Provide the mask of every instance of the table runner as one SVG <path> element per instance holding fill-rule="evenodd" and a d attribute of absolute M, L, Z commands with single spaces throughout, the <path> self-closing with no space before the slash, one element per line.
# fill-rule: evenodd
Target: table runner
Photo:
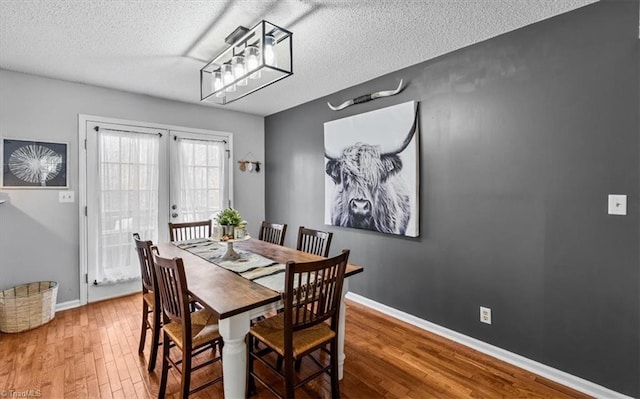
<path fill-rule="evenodd" d="M 240 255 L 240 259 L 236 260 L 221 260 L 227 249 L 227 243 L 223 242 L 219 242 L 201 238 L 177 242 L 173 242 L 174 245 L 212 263 L 238 274 L 243 277 L 270 289 L 280 293 L 284 291 L 286 265 L 274 261 L 261 255 L 234 247 L 234 250 Z"/>

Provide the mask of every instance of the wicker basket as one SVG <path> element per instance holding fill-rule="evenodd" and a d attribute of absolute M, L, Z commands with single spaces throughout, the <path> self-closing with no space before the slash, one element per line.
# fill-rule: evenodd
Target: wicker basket
<path fill-rule="evenodd" d="M 38 327 L 50 321 L 55 315 L 55 310 L 58 287 L 57 282 L 45 281 L 47 282 L 37 282 L 16 286 L 10 289 L 0 292 L 0 331 L 6 333 L 15 333 L 24 331 Z"/>

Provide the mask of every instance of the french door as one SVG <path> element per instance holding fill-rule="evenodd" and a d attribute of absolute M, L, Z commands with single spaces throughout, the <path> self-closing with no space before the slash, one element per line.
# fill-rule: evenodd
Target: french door
<path fill-rule="evenodd" d="M 80 138 L 86 140 L 85 154 L 79 158 L 86 163 L 84 177 L 81 169 L 81 185 L 84 189 L 80 196 L 85 208 L 85 240 L 81 240 L 81 267 L 85 270 L 86 297 L 88 302 L 129 294 L 140 290 L 140 268 L 132 237 L 133 233 L 138 233 L 142 239 L 157 242 L 168 241 L 168 222 L 210 219 L 216 212 L 230 204 L 230 145 L 231 135 L 217 132 L 191 131 L 187 129 L 115 122 L 85 117 L 84 129 L 80 128 Z"/>

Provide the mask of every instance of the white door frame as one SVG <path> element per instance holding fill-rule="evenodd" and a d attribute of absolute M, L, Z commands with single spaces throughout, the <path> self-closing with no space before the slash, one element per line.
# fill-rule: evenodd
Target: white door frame
<path fill-rule="evenodd" d="M 86 210 L 87 206 L 87 175 L 86 170 L 87 160 L 86 141 L 87 135 L 86 126 L 88 121 L 103 123 L 129 125 L 152 129 L 175 130 L 183 132 L 207 135 L 223 136 L 228 140 L 229 156 L 229 163 L 228 167 L 229 175 L 229 200 L 232 207 L 234 202 L 233 175 L 234 168 L 233 153 L 233 133 L 157 123 L 153 123 L 84 114 L 78 114 L 78 154 L 79 176 L 78 195 L 79 229 L 79 270 L 80 306 L 88 303 L 88 283 L 87 279 L 88 267 L 88 234 Z M 169 159 L 169 152 L 170 146 L 166 146 L 166 159 Z"/>

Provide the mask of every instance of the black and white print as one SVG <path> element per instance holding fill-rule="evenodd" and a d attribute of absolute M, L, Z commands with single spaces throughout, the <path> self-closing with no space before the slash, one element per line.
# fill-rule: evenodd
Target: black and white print
<path fill-rule="evenodd" d="M 61 143 L 18 140 L 3 138 L 2 155 L 3 174 L 2 186 L 6 188 L 68 188 L 67 177 L 67 143 Z"/>
<path fill-rule="evenodd" d="M 417 113 L 417 102 L 408 102 L 386 108 L 325 123 L 324 127 L 325 139 L 325 224 L 377 231 L 384 233 L 415 237 L 419 235 L 418 188 L 419 180 L 418 146 L 419 132 Z"/>

